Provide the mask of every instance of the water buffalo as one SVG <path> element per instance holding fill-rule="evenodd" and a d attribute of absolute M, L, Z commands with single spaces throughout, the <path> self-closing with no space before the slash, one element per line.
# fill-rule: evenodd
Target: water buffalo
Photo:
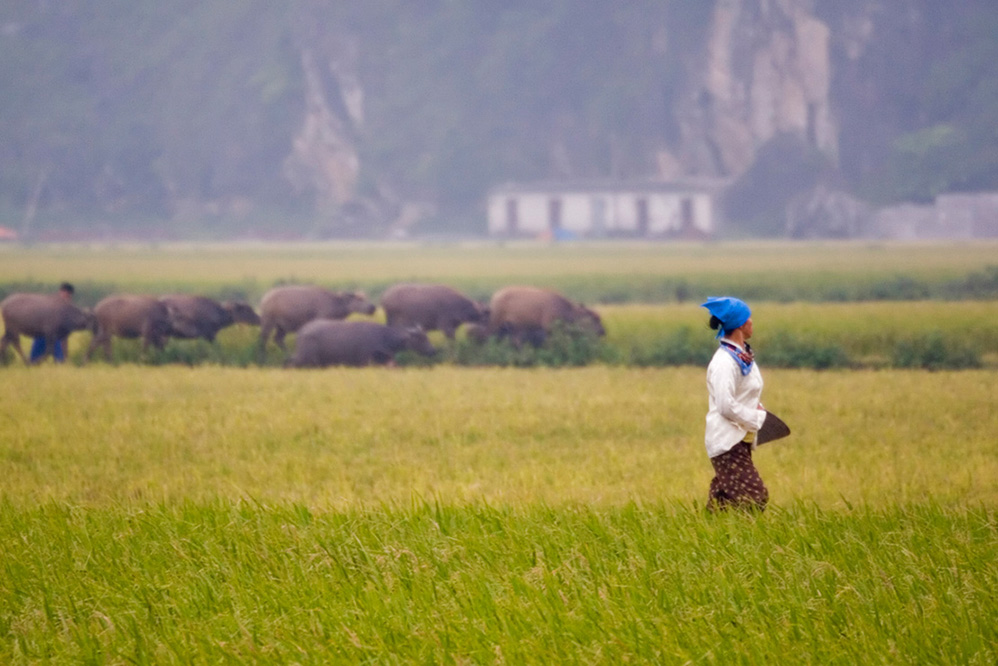
<path fill-rule="evenodd" d="M 527 286 L 510 286 L 502 289 L 495 293 L 490 301 L 489 334 L 499 336 L 510 335 L 517 345 L 528 339 L 539 346 L 556 323 L 560 322 L 598 336 L 606 335 L 600 316 L 592 310 L 580 304 L 574 303 L 555 291 Z"/>
<path fill-rule="evenodd" d="M 152 345 L 159 349 L 163 348 L 171 332 L 178 331 L 185 337 L 197 337 L 198 331 L 190 321 L 178 316 L 171 306 L 152 296 L 130 295 L 111 295 L 101 300 L 93 309 L 96 320 L 94 335 L 86 355 L 88 361 L 98 346 L 102 346 L 107 360 L 111 361 L 111 340 L 114 336 L 132 339 L 141 338 L 143 353 Z"/>
<path fill-rule="evenodd" d="M 381 299 L 381 304 L 386 316 L 386 323 L 391 326 L 421 326 L 425 331 L 440 330 L 450 340 L 454 340 L 456 329 L 464 323 L 483 323 L 487 321 L 487 309 L 448 286 L 432 284 L 403 283 L 394 285 L 385 291 Z"/>
<path fill-rule="evenodd" d="M 10 295 L 0 303 L 0 311 L 4 324 L 4 333 L 0 343 L 0 361 L 4 358 L 8 345 L 12 346 L 26 364 L 30 364 L 21 348 L 19 336 L 44 337 L 46 344 L 46 355 L 51 354 L 57 341 L 65 339 L 71 332 L 92 327 L 93 314 L 70 303 L 59 294 L 35 294 L 19 293 Z"/>
<path fill-rule="evenodd" d="M 250 305 L 244 301 L 234 300 L 219 302 L 208 297 L 191 295 L 172 295 L 161 297 L 160 301 L 172 309 L 171 316 L 172 321 L 184 320 L 189 326 L 179 327 L 188 329 L 192 327 L 196 331 L 196 335 L 186 335 L 183 330 L 175 328 L 170 331 L 171 337 L 186 338 L 203 338 L 209 342 L 213 342 L 218 332 L 222 329 L 236 323 L 260 325 L 260 318 Z"/>
<path fill-rule="evenodd" d="M 307 323 L 316 319 L 344 319 L 352 313 L 370 315 L 374 313 L 376 308 L 361 292 L 335 292 L 315 286 L 301 286 L 276 287 L 264 294 L 260 307 L 261 329 L 259 343 L 261 353 L 264 351 L 270 334 L 274 332 L 274 342 L 283 350 L 285 349 L 284 338 L 286 334 L 296 332 Z"/>
<path fill-rule="evenodd" d="M 404 328 L 387 326 L 379 323 L 362 321 L 339 321 L 327 319 L 319 319 L 308 323 L 301 328 L 296 338 L 295 350 L 287 365 L 293 367 L 325 367 L 333 365 L 362 366 L 392 362 L 396 353 L 403 350 L 410 350 L 425 355 L 436 354 L 425 333 L 417 327 Z"/>

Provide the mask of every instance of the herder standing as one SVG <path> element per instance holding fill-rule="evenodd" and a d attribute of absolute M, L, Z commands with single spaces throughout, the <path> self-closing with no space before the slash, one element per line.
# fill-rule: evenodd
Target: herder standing
<path fill-rule="evenodd" d="M 42 359 L 47 351 L 45 336 L 37 336 L 33 340 L 29 358 L 31 363 L 35 363 Z M 53 343 L 52 355 L 54 362 L 61 363 L 65 361 L 68 344 L 67 338 L 62 338 Z M 58 294 L 68 303 L 72 303 L 75 289 L 71 283 L 64 282 L 59 286 Z"/>

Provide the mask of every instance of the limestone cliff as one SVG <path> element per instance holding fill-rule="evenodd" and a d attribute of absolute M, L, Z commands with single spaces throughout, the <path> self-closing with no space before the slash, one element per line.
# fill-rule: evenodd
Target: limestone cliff
<path fill-rule="evenodd" d="M 284 175 L 298 194 L 311 192 L 315 197 L 318 210 L 334 211 L 354 201 L 360 164 L 356 148 L 356 136 L 363 124 L 363 91 L 352 67 L 356 57 L 356 47 L 344 42 L 318 57 L 309 46 L 301 48 L 301 64 L 304 77 L 305 108 L 302 124 L 293 142 L 291 151 L 284 164 Z"/>
<path fill-rule="evenodd" d="M 738 176 L 750 166 L 758 148 L 777 135 L 790 133 L 799 136 L 835 162 L 838 150 L 838 132 L 830 100 L 831 78 L 830 33 L 828 26 L 814 15 L 812 0 L 717 0 L 704 49 L 692 69 L 686 91 L 676 111 L 681 138 L 677 157 L 685 171 L 702 175 Z"/>

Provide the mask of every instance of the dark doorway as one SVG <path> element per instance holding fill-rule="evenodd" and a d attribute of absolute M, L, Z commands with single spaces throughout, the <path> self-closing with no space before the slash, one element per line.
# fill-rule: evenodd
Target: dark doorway
<path fill-rule="evenodd" d="M 506 200 L 506 225 L 507 233 L 514 235 L 518 233 L 519 229 L 519 215 L 518 200 L 511 197 Z"/>
<path fill-rule="evenodd" d="M 601 196 L 596 196 L 591 199 L 591 226 L 592 234 L 597 237 L 601 237 L 606 234 L 607 226 L 607 204 L 606 199 Z"/>
<path fill-rule="evenodd" d="M 689 198 L 685 198 L 681 200 L 681 230 L 683 233 L 692 231 L 695 227 L 694 211 L 693 200 Z"/>
<path fill-rule="evenodd" d="M 562 200 L 559 198 L 550 198 L 548 204 L 548 215 L 549 229 L 552 231 L 559 231 L 562 227 Z"/>
<path fill-rule="evenodd" d="M 648 235 L 650 219 L 649 212 L 649 207 L 647 198 L 641 197 L 636 200 L 637 233 L 642 236 Z"/>

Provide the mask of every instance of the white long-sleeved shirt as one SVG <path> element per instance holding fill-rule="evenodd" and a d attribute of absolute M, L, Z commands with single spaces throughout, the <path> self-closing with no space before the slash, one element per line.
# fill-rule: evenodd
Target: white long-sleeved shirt
<path fill-rule="evenodd" d="M 719 346 L 707 368 L 707 383 L 709 398 L 709 408 L 706 417 L 705 442 L 708 456 L 712 458 L 728 451 L 745 438 L 747 434 L 757 432 L 765 419 L 766 411 L 759 406 L 763 385 L 763 379 L 757 363 L 753 363 L 749 374 L 743 376 L 738 362 L 723 348 Z M 725 338 L 726 342 L 743 351 L 742 347 Z"/>

